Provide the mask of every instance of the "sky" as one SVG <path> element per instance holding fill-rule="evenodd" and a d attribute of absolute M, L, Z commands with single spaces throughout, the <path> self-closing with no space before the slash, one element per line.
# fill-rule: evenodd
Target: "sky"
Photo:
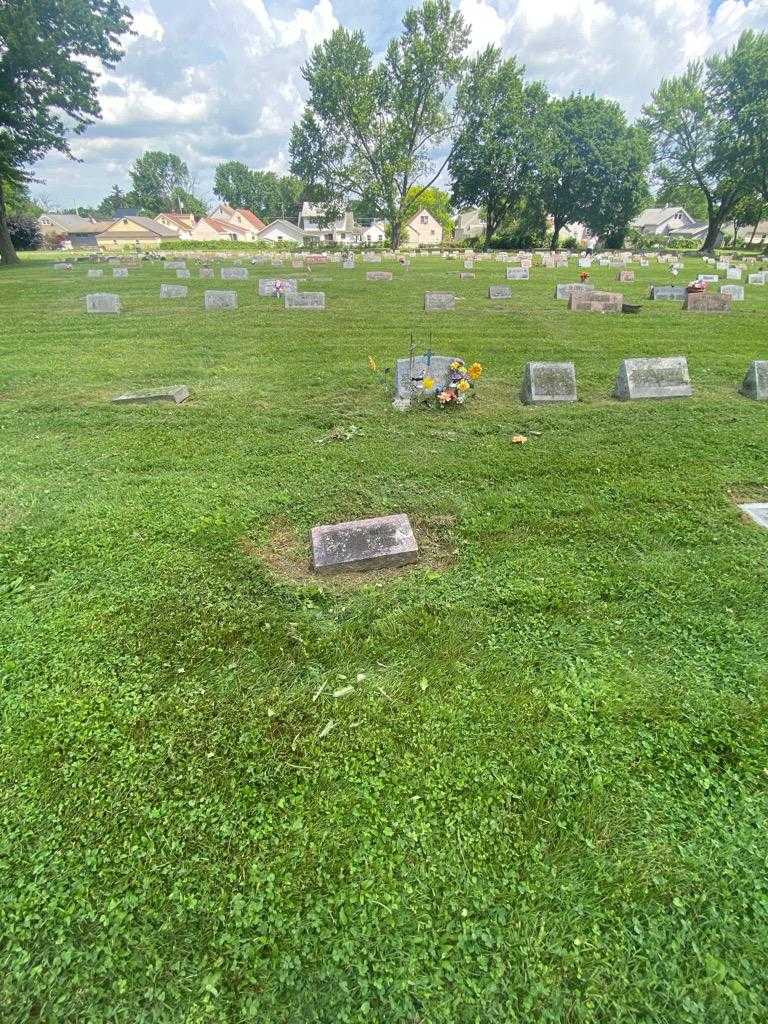
<path fill-rule="evenodd" d="M 126 0 L 133 11 L 135 35 L 125 39 L 126 56 L 115 69 L 100 75 L 102 119 L 73 141 L 73 151 L 83 162 L 77 164 L 55 154 L 33 168 L 42 183 L 33 187 L 33 194 L 45 196 L 53 208 L 97 204 L 115 184 L 128 189 L 130 164 L 146 149 L 176 152 L 187 162 L 202 196 L 213 203 L 212 184 L 216 164 L 233 158 L 253 167 L 287 173 L 289 129 L 302 112 L 305 87 L 300 70 L 313 48 L 339 26 L 363 30 L 374 53 L 382 53 L 389 38 L 398 33 L 403 12 L 417 0 Z M 554 95 L 566 95 L 573 91 L 592 92 L 619 101 L 634 119 L 661 78 L 679 73 L 689 60 L 731 47 L 745 28 L 768 30 L 768 0 L 558 0 L 453 0 L 471 27 L 473 52 L 493 43 L 524 63 L 528 78 L 543 80 Z"/>

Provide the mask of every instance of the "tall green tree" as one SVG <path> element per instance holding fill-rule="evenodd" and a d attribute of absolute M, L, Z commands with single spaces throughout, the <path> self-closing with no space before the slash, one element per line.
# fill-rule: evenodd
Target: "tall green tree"
<path fill-rule="evenodd" d="M 656 168 L 655 176 L 658 181 L 654 202 L 657 206 L 682 206 L 695 220 L 707 220 L 707 207 L 706 200 L 698 185 L 684 184 L 678 182 L 674 173 L 662 165 Z"/>
<path fill-rule="evenodd" d="M 452 134 L 454 116 L 449 104 L 449 94 L 463 74 L 469 34 L 461 14 L 453 11 L 449 0 L 424 0 L 423 7 L 405 12 L 401 34 L 390 42 L 382 61 L 376 64 L 362 33 L 339 28 L 313 52 L 302 72 L 309 88 L 309 98 L 302 117 L 292 130 L 290 149 L 293 172 L 307 183 L 316 199 L 327 204 L 330 213 L 339 214 L 351 197 L 364 201 L 382 210 L 389 221 L 393 246 L 397 249 L 414 187 L 429 188 L 437 179 L 449 160 L 447 155 L 437 167 L 432 156 Z"/>
<path fill-rule="evenodd" d="M 754 182 L 754 168 L 751 157 L 752 147 L 743 123 L 733 117 L 716 86 L 716 79 L 730 73 L 724 66 L 718 75 L 713 73 L 713 64 L 696 61 L 690 63 L 682 76 L 663 80 L 643 110 L 645 126 L 655 146 L 657 161 L 665 167 L 678 185 L 698 188 L 706 201 L 708 229 L 701 252 L 710 252 L 715 248 L 722 228 L 739 202 L 750 190 Z"/>
<path fill-rule="evenodd" d="M 112 68 L 124 55 L 119 38 L 130 30 L 131 18 L 128 7 L 114 0 L 5 0 L 0 5 L 0 264 L 13 264 L 18 262 L 7 224 L 6 187 L 30 180 L 28 167 L 52 150 L 71 156 L 68 133 L 80 133 L 100 115 L 93 61 Z"/>
<path fill-rule="evenodd" d="M 582 222 L 595 234 L 622 237 L 631 219 L 649 197 L 646 174 L 650 159 L 650 149 L 644 131 L 628 124 L 622 109 L 617 103 L 590 95 L 572 95 L 566 98 L 550 101 L 547 112 L 547 154 L 540 181 L 541 197 L 554 222 L 551 246 L 557 248 L 560 232 L 565 225 L 574 221 Z"/>
<path fill-rule="evenodd" d="M 547 100 L 547 90 L 539 83 L 524 84 L 523 67 L 513 58 L 503 60 L 500 50 L 490 46 L 472 62 L 457 92 L 457 111 L 461 126 L 450 157 L 449 167 L 453 182 L 453 200 L 458 207 L 481 206 L 486 213 L 486 245 L 502 225 L 520 210 L 524 201 L 537 193 L 544 155 L 544 112 Z"/>
<path fill-rule="evenodd" d="M 303 182 L 293 176 L 280 176 L 275 173 L 252 170 L 240 161 L 228 161 L 217 166 L 213 191 L 218 197 L 233 207 L 250 209 L 267 223 L 279 218 L 297 220 L 304 190 Z"/>
<path fill-rule="evenodd" d="M 204 215 L 205 207 L 201 200 L 194 194 L 195 183 L 185 162 L 175 154 L 159 151 L 147 151 L 135 161 L 129 172 L 132 184 L 132 194 L 139 206 L 148 214 L 153 216 L 161 212 L 191 212 L 199 216 Z"/>

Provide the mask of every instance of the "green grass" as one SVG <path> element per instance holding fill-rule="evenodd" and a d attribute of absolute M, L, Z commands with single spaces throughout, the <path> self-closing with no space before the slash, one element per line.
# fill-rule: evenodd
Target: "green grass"
<path fill-rule="evenodd" d="M 0 274 L 0 693 L 0 1021 L 57 1023 L 476 1024 L 718 1024 L 768 1021 L 767 720 L 768 532 L 743 524 L 730 495 L 768 495 L 768 408 L 736 392 L 750 359 L 768 358 L 768 288 L 751 287 L 730 316 L 687 316 L 676 303 L 645 303 L 640 316 L 575 315 L 553 299 L 554 281 L 575 280 L 576 271 L 535 269 L 530 282 L 512 282 L 513 302 L 489 303 L 487 285 L 504 280 L 500 264 L 481 264 L 475 280 L 458 280 L 461 264 L 423 258 L 389 284 L 365 282 L 365 269 L 316 268 L 307 287 L 327 291 L 326 313 L 293 313 L 257 296 L 258 267 L 241 283 L 237 313 L 203 314 L 204 281 L 191 280 L 188 301 L 159 301 L 160 268 L 143 266 L 124 281 L 86 281 L 84 267 L 60 274 L 41 260 Z M 445 546 L 446 560 L 350 587 L 270 570 L 303 542 L 310 525 L 402 511 Z M 486 365 L 477 401 L 460 413 L 396 413 L 366 367 L 369 352 L 386 365 L 407 353 L 410 330 L 435 349 Z M 687 401 L 618 403 L 609 396 L 622 357 L 687 355 L 696 395 Z M 523 364 L 530 359 L 575 360 L 581 401 L 573 407 L 525 408 L 517 399 Z M 193 399 L 180 407 L 113 407 L 107 399 L 129 388 L 188 383 Z M 117 290 L 125 307 L 119 318 L 85 316 L 84 295 L 91 290 Z M 455 313 L 424 315 L 423 292 L 454 289 L 463 299 Z M 623 289 L 628 301 L 644 301 L 650 282 L 668 283 L 668 270 L 652 267 Z M 358 428 L 349 441 L 314 442 L 350 425 Z M 597 269 L 591 281 L 614 288 L 616 271 Z M 688 256 L 685 281 L 703 267 Z"/>

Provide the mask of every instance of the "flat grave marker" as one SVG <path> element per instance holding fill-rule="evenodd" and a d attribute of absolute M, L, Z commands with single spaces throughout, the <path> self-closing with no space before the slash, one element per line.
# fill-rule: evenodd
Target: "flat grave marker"
<path fill-rule="evenodd" d="M 324 292 L 293 292 L 289 291 L 285 293 L 285 309 L 301 309 L 321 311 L 325 309 L 326 305 L 326 297 Z"/>
<path fill-rule="evenodd" d="M 508 267 L 506 271 L 506 276 L 507 280 L 530 280 L 530 270 L 526 267 Z"/>
<path fill-rule="evenodd" d="M 260 297 L 280 297 L 285 294 L 298 291 L 298 283 L 296 278 L 260 278 L 258 293 Z M 276 291 L 276 287 L 278 283 L 283 287 L 281 292 Z"/>
<path fill-rule="evenodd" d="M 408 516 L 404 514 L 398 514 L 331 525 L 315 526 L 311 531 L 312 565 L 315 572 L 325 575 L 344 572 L 369 570 L 401 566 L 418 562 L 419 550 Z"/>
<path fill-rule="evenodd" d="M 233 291 L 217 290 L 206 290 L 204 294 L 204 306 L 205 310 L 238 309 L 238 298 L 237 293 Z"/>
<path fill-rule="evenodd" d="M 171 299 L 186 298 L 188 294 L 188 287 L 183 285 L 161 284 L 160 289 L 160 298 Z"/>
<path fill-rule="evenodd" d="M 393 273 L 385 271 L 368 271 L 366 274 L 366 280 L 371 281 L 389 281 L 393 280 Z"/>
<path fill-rule="evenodd" d="M 445 311 L 455 310 L 455 295 L 451 293 L 435 292 L 427 292 L 425 296 L 424 308 L 426 312 Z"/>
<path fill-rule="evenodd" d="M 489 299 L 498 300 L 506 300 L 512 298 L 512 290 L 510 286 L 506 285 L 491 285 L 489 288 Z"/>
<path fill-rule="evenodd" d="M 103 269 L 89 269 L 87 272 L 87 278 L 92 279 L 98 279 L 103 277 Z"/>
<path fill-rule="evenodd" d="M 244 280 L 248 279 L 249 273 L 247 268 L 233 267 L 221 267 L 221 280 Z"/>
<path fill-rule="evenodd" d="M 148 404 L 160 401 L 171 401 L 179 405 L 190 396 L 189 388 L 183 385 L 169 388 L 162 388 L 126 393 L 116 397 L 111 400 L 113 404 Z"/>
<path fill-rule="evenodd" d="M 739 505 L 740 510 L 744 513 L 759 526 L 764 528 L 768 528 L 768 503 L 745 503 Z"/>

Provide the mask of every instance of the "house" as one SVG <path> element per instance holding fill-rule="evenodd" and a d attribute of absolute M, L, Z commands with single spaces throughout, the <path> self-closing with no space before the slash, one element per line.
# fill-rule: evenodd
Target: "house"
<path fill-rule="evenodd" d="M 441 245 L 443 238 L 443 227 L 427 209 L 423 208 L 403 227 L 402 236 L 402 243 L 405 248 L 417 248 L 421 246 L 432 246 Z"/>
<path fill-rule="evenodd" d="M 571 222 L 566 224 L 561 228 L 559 238 L 560 242 L 570 239 L 575 240 L 576 244 L 583 249 L 593 249 L 597 247 L 599 241 L 599 237 L 591 232 L 582 222 Z M 547 223 L 550 230 L 554 228 L 554 218 L 548 218 Z"/>
<path fill-rule="evenodd" d="M 746 244 L 750 244 L 763 245 L 768 243 L 768 220 L 761 220 L 757 225 L 745 226 L 738 229 L 738 237 L 740 241 Z"/>
<path fill-rule="evenodd" d="M 386 225 L 384 221 L 374 221 L 369 226 L 360 228 L 362 243 L 366 245 L 377 245 L 385 242 L 386 238 Z"/>
<path fill-rule="evenodd" d="M 225 203 L 221 203 L 210 212 L 209 212 L 208 216 L 214 219 L 226 222 L 230 221 L 235 212 L 236 212 L 234 208 Z"/>
<path fill-rule="evenodd" d="M 190 232 L 189 236 L 192 241 L 244 241 L 255 240 L 250 237 L 254 232 L 235 223 L 222 220 L 211 215 L 200 219 Z"/>
<path fill-rule="evenodd" d="M 645 235 L 660 235 L 677 233 L 682 229 L 688 228 L 696 224 L 694 218 L 690 216 L 684 208 L 679 206 L 668 206 L 659 208 L 648 208 L 630 222 L 630 226 Z"/>
<path fill-rule="evenodd" d="M 454 232 L 454 239 L 458 242 L 481 238 L 485 235 L 486 229 L 486 220 L 480 208 L 471 208 L 458 214 L 456 221 Z"/>
<path fill-rule="evenodd" d="M 304 232 L 296 225 L 284 219 L 277 219 L 265 227 L 258 235 L 258 240 L 266 242 L 290 242 L 300 244 L 304 242 Z"/>
<path fill-rule="evenodd" d="M 189 240 L 191 237 L 191 230 L 195 227 L 196 219 L 193 214 L 177 213 L 160 213 L 154 218 L 158 223 L 178 232 L 178 238 L 182 240 Z"/>
<path fill-rule="evenodd" d="M 50 241 L 57 238 L 61 239 L 62 248 L 98 248 L 97 236 L 110 225 L 112 221 L 98 221 L 92 218 L 86 218 L 75 215 L 66 214 L 44 213 L 38 219 L 38 223 L 42 236 Z"/>
<path fill-rule="evenodd" d="M 692 220 L 692 223 L 670 231 L 668 233 L 670 237 L 681 238 L 689 238 L 693 240 L 704 241 L 707 235 L 709 226 L 707 220 L 699 221 Z M 716 241 L 716 245 L 720 245 L 723 238 L 722 232 Z"/>
<path fill-rule="evenodd" d="M 131 216 L 116 219 L 97 235 L 98 248 L 106 249 L 124 245 L 149 246 L 159 245 L 162 241 L 175 239 L 179 237 L 178 229 L 172 228 L 160 223 L 148 217 L 140 216 Z"/>
<path fill-rule="evenodd" d="M 250 209 L 244 208 L 237 208 L 227 222 L 242 228 L 248 232 L 248 241 L 256 241 L 259 233 L 265 226 L 264 222 L 255 214 Z"/>
<path fill-rule="evenodd" d="M 298 228 L 303 231 L 305 239 L 327 244 L 360 244 L 360 227 L 355 222 L 353 213 L 349 210 L 345 211 L 338 219 L 325 223 L 325 207 L 304 202 L 298 220 Z"/>

